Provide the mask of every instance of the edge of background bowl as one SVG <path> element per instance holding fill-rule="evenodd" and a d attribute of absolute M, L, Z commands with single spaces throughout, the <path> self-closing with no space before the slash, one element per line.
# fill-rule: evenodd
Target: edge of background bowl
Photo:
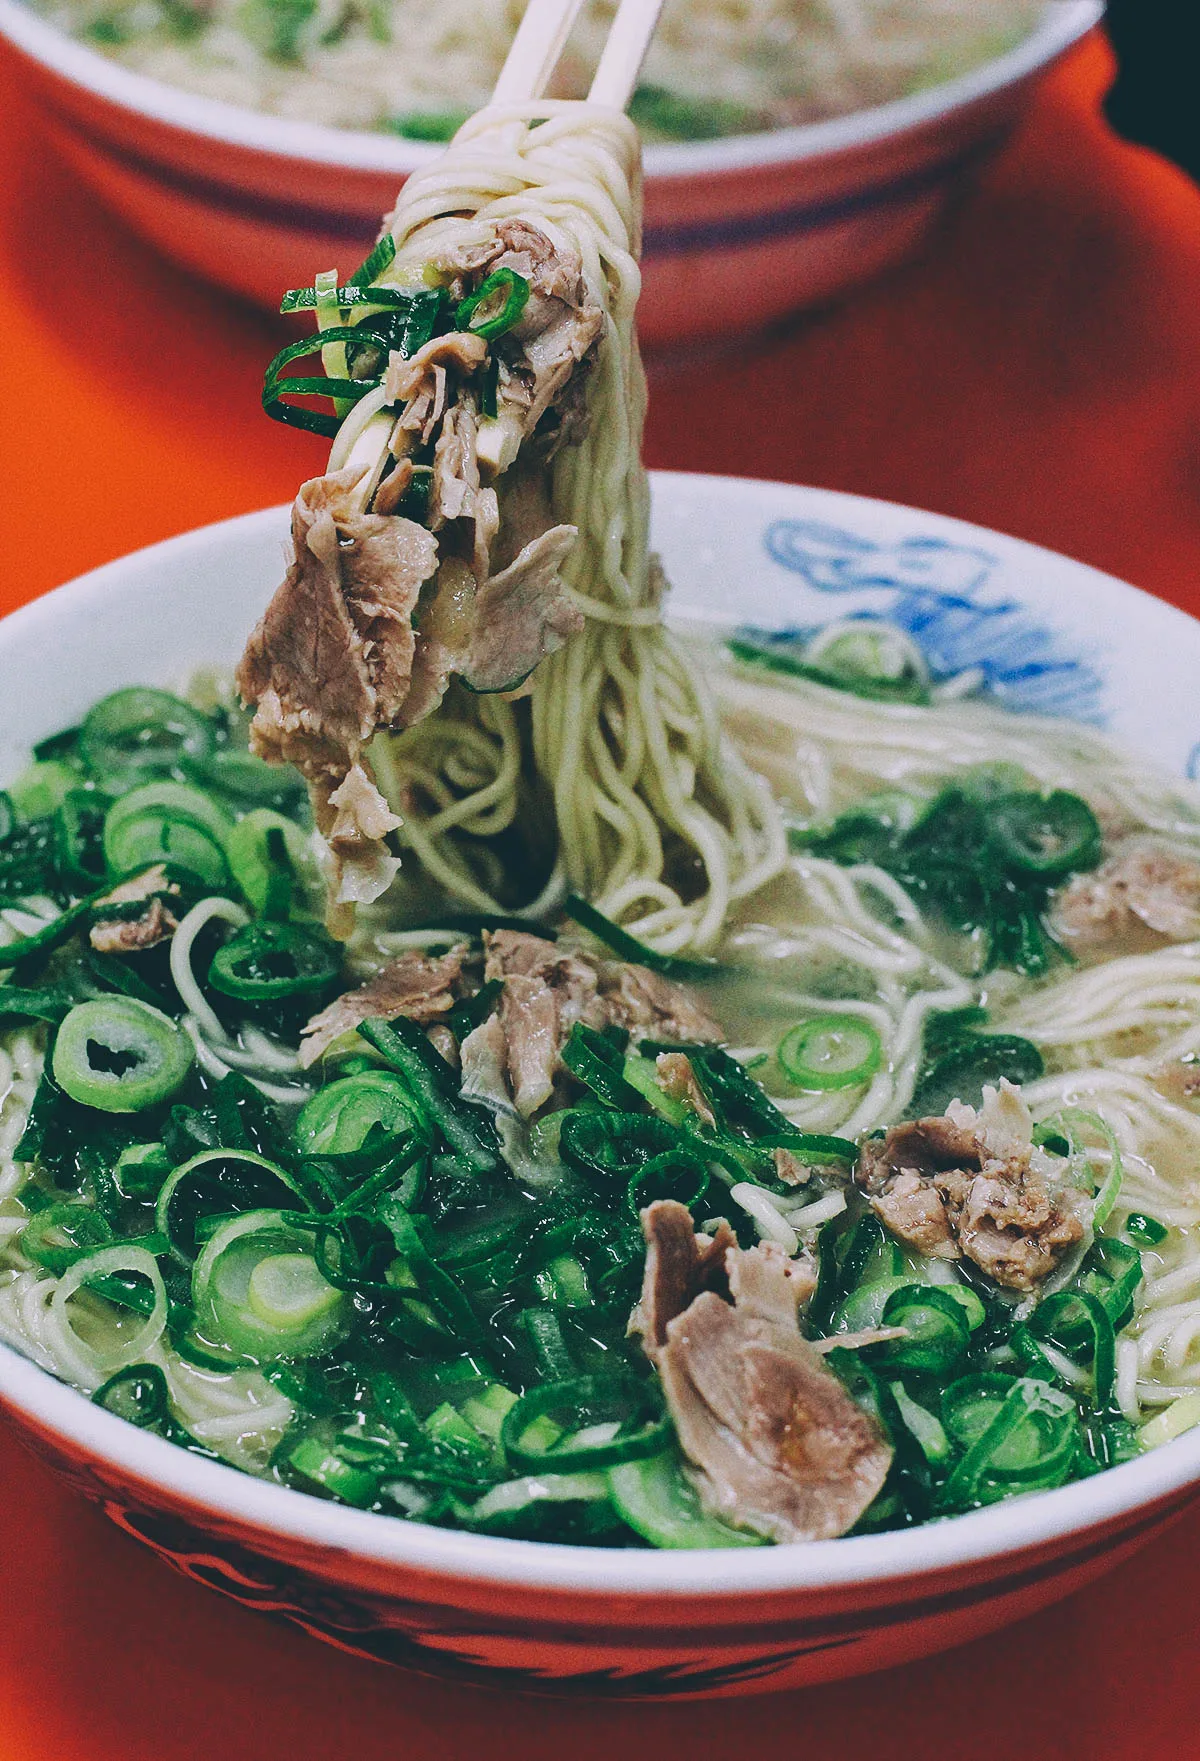
<path fill-rule="evenodd" d="M 129 70 L 69 36 L 33 12 L 22 0 L 0 0 L 0 34 L 33 60 L 92 94 L 144 117 L 199 136 L 302 161 L 405 176 L 436 156 L 439 148 L 368 133 L 288 120 L 195 94 Z M 1102 18 L 1104 0 L 1048 0 L 1048 12 L 1034 30 L 1009 52 L 944 83 L 882 105 L 818 123 L 699 144 L 651 145 L 645 152 L 646 176 L 651 180 L 740 171 L 782 162 L 827 156 L 930 123 L 961 106 L 986 98 L 1054 61 Z"/>
<path fill-rule="evenodd" d="M 433 1528 L 339 1507 L 189 1454 L 94 1407 L 89 1400 L 7 1346 L 0 1345 L 0 1394 L 6 1406 L 136 1482 L 164 1487 L 202 1513 L 441 1579 L 644 1598 L 679 1596 L 716 1600 L 746 1594 L 827 1589 L 925 1576 L 1061 1541 L 1161 1503 L 1200 1481 L 1200 1432 L 1184 1436 L 1149 1454 L 1084 1481 L 906 1532 L 724 1554 L 715 1579 L 710 1553 L 611 1553 L 579 1547 L 495 1538 Z M 221 541 L 284 542 L 289 510 L 277 507 L 207 526 L 111 562 L 22 607 L 0 622 L 0 656 L 10 631 L 51 636 L 60 618 L 102 610 L 127 574 L 150 575 L 165 561 L 176 567 Z M 1148 593 L 1047 549 L 966 522 L 864 497 L 821 490 L 821 499 L 844 507 L 886 509 L 890 516 L 913 515 L 948 539 L 995 546 L 1032 569 L 1049 566 L 1078 573 L 1081 587 L 1109 601 L 1132 598 L 1138 611 L 1197 644 L 1197 621 Z M 723 495 L 805 495 L 797 486 L 682 473 L 654 473 L 659 492 L 691 488 L 717 504 Z"/>

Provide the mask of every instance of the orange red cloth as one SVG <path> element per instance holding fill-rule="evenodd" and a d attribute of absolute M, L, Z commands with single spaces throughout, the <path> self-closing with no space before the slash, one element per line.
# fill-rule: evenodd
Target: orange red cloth
<path fill-rule="evenodd" d="M 1093 41 L 1051 80 L 1026 125 L 917 260 L 842 306 L 804 318 L 782 335 L 652 367 L 651 463 L 803 480 L 933 507 L 1059 548 L 1200 611 L 1200 191 L 1159 159 L 1116 141 L 1097 114 L 1109 61 Z M 910 1761 L 913 1755 L 1007 1761 L 1017 1752 L 1103 1761 L 1200 1758 L 1200 1683 L 1191 1642 L 1200 1584 L 1200 1511 L 1109 1579 L 1018 1629 L 899 1673 L 790 1696 L 704 1706 L 543 1705 L 390 1674 L 255 1618 L 176 1578 L 61 1489 L 0 1430 L 0 1761 L 327 1761 L 436 1761 L 726 1760 L 746 1754 Z M 0 435 L 0 609 L 7 609 L 98 563 L 191 526 L 284 499 L 323 463 L 321 443 L 270 425 L 257 409 L 262 366 L 280 343 L 269 320 L 184 279 L 111 222 L 48 154 L 6 62 L 0 64 L 0 336 L 4 367 Z"/>

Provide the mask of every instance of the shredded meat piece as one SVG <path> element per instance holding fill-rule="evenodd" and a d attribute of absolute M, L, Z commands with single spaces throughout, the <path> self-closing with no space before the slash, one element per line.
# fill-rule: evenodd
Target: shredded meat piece
<path fill-rule="evenodd" d="M 1166 1098 L 1177 1103 L 1186 1104 L 1195 1101 L 1200 1094 L 1200 1063 L 1190 1062 L 1181 1059 L 1161 1065 L 1151 1076 L 1154 1087 Z"/>
<path fill-rule="evenodd" d="M 666 1344 L 668 1323 L 684 1312 L 703 1290 L 714 1290 L 726 1295 L 730 1292 L 725 1260 L 729 1250 L 738 1247 L 735 1234 L 723 1219 L 712 1238 L 696 1233 L 689 1211 L 675 1201 L 655 1201 L 642 1216 L 647 1249 L 641 1298 L 630 1319 L 629 1332 L 641 1334 L 647 1353 L 652 1356 Z"/>
<path fill-rule="evenodd" d="M 1100 945 L 1127 937 L 1132 932 L 1147 930 L 1176 942 L 1200 938 L 1200 861 L 1152 839 L 1137 837 L 1123 840 L 1096 872 L 1076 876 L 1059 894 L 1053 907 L 1054 932 L 1075 947 Z"/>
<path fill-rule="evenodd" d="M 90 945 L 98 952 L 118 954 L 143 950 L 154 946 L 171 936 L 178 927 L 178 921 L 159 897 L 153 897 L 141 915 L 133 919 L 99 919 L 92 924 L 89 934 Z"/>
<path fill-rule="evenodd" d="M 421 526 L 396 516 L 366 515 L 356 511 L 352 493 L 362 473 L 348 470 L 305 483 L 294 504 L 292 522 L 294 557 L 285 579 L 250 638 L 236 675 L 240 692 L 256 709 L 251 729 L 252 748 L 267 761 L 296 763 L 313 787 L 315 818 L 333 853 L 338 901 L 377 897 L 390 881 L 396 863 L 379 854 L 380 839 L 399 823 L 374 786 L 362 753 L 377 727 L 394 724 L 409 690 L 414 652 L 412 616 L 422 586 L 436 567 L 437 543 Z"/>
<path fill-rule="evenodd" d="M 457 1071 L 460 1067 L 461 1061 L 459 1044 L 452 1030 L 445 1023 L 434 1023 L 427 1028 L 427 1037 L 437 1052 Z"/>
<path fill-rule="evenodd" d="M 703 1008 L 687 989 L 640 965 L 620 964 L 609 967 L 603 986 L 605 1007 L 612 1022 L 646 1038 L 698 1042 L 720 1042 L 724 1036 L 721 1027 Z"/>
<path fill-rule="evenodd" d="M 385 379 L 385 394 L 389 403 L 404 403 L 399 425 L 403 430 L 420 433 L 423 444 L 428 444 L 446 409 L 448 388 L 447 369 L 466 376 L 473 372 L 487 359 L 488 345 L 483 337 L 467 332 L 450 332 L 433 338 L 407 358 L 393 351 Z"/>
<path fill-rule="evenodd" d="M 953 1260 L 965 1255 L 1003 1287 L 1030 1291 L 1056 1267 L 1065 1251 L 1083 1236 L 1083 1224 L 1067 1195 L 1052 1195 L 1033 1148 L 1030 1116 L 1014 1086 L 1002 1080 L 999 1091 L 986 1087 L 980 1112 L 954 1101 L 944 1117 L 921 1119 L 895 1127 L 882 1139 L 864 1143 L 855 1177 L 876 1214 L 894 1235 L 927 1255 Z"/>
<path fill-rule="evenodd" d="M 416 949 L 407 949 L 359 988 L 339 997 L 304 1026 L 300 1056 L 301 1066 L 310 1067 L 339 1036 L 370 1018 L 392 1019 L 400 1015 L 422 1024 L 433 1023 L 448 1013 L 460 996 L 463 964 L 468 949 L 462 944 L 434 958 Z"/>
<path fill-rule="evenodd" d="M 560 1051 L 576 1020 L 595 1026 L 604 1025 L 604 1015 L 598 999 L 598 970 L 596 964 L 539 937 L 518 931 L 502 930 L 485 934 L 485 978 L 505 981 L 498 1010 L 505 1041 L 505 1066 L 517 1112 L 527 1119 L 550 1099 L 560 1066 Z"/>
<path fill-rule="evenodd" d="M 507 1085 L 507 1050 L 505 1036 L 499 1015 L 493 1014 L 467 1034 L 461 1045 L 462 1096 L 511 1114 L 512 1104 Z"/>
<path fill-rule="evenodd" d="M 720 1040 L 721 1030 L 681 986 L 669 983 L 643 968 L 599 959 L 522 931 L 502 930 L 484 934 L 486 978 L 504 980 L 498 1014 L 505 1042 L 503 1065 L 517 1111 L 527 1119 L 550 1099 L 562 1067 L 560 1052 L 576 1021 L 597 1029 L 612 1024 L 640 1028 L 650 1036 L 683 1040 Z"/>
<path fill-rule="evenodd" d="M 529 407 L 525 413 L 525 432 L 535 429 L 543 416 L 561 397 L 579 364 L 590 354 L 604 330 L 603 310 L 588 299 L 582 273 L 582 260 L 574 248 L 555 244 L 544 233 L 521 220 L 501 221 L 495 230 L 504 250 L 490 266 L 489 272 L 508 266 L 530 282 L 531 294 L 523 313 L 506 337 L 510 344 L 517 344 L 532 376 Z"/>
<path fill-rule="evenodd" d="M 717 1279 L 707 1238 L 695 1239 L 689 1254 L 683 1235 L 692 1228 L 687 1210 L 668 1201 L 654 1204 L 642 1215 L 648 1245 L 646 1279 L 637 1319 L 648 1353 L 656 1364 L 681 1445 L 693 1469 L 702 1505 L 709 1514 L 782 1542 L 831 1538 L 850 1529 L 882 1488 L 893 1452 L 875 1422 L 857 1405 L 799 1330 L 798 1309 L 812 1281 L 772 1243 L 743 1251 L 729 1245 L 724 1254 L 730 1301 L 711 1287 Z M 699 1276 L 704 1284 L 680 1312 L 667 1311 L 694 1287 Z"/>
<path fill-rule="evenodd" d="M 715 1116 L 697 1078 L 691 1061 L 685 1053 L 660 1053 L 656 1059 L 656 1070 L 659 1083 L 667 1096 L 682 1103 L 704 1124 L 711 1127 L 716 1123 Z"/>
<path fill-rule="evenodd" d="M 811 1178 L 813 1170 L 811 1166 L 801 1161 L 790 1151 L 782 1147 L 776 1147 L 771 1153 L 776 1176 L 783 1184 L 794 1187 L 806 1184 Z"/>
<path fill-rule="evenodd" d="M 500 220 L 490 240 L 475 240 L 445 253 L 434 265 L 441 273 L 453 276 L 452 294 L 461 299 L 470 279 L 477 282 L 499 269 L 510 268 L 530 283 L 530 297 L 517 323 L 504 335 L 500 347 L 502 365 L 497 402 L 500 419 L 514 419 L 520 436 L 527 437 L 542 425 L 538 448 L 545 456 L 569 439 L 578 439 L 586 424 L 583 376 L 577 369 L 591 361 L 604 328 L 603 310 L 588 296 L 580 253 L 565 240 L 556 241 L 523 219 Z M 553 410 L 557 420 L 543 424 L 543 418 Z"/>
<path fill-rule="evenodd" d="M 560 569 L 577 536 L 576 527 L 560 524 L 531 540 L 507 568 L 486 580 L 477 597 L 471 643 L 461 670 L 470 687 L 477 691 L 512 691 L 528 677 L 546 655 L 553 653 L 584 626 L 584 618 L 566 596 Z"/>
<path fill-rule="evenodd" d="M 471 564 L 477 582 L 481 588 L 488 579 L 490 548 L 499 526 L 499 510 L 496 490 L 481 487 L 477 451 L 477 420 L 474 405 L 464 398 L 447 411 L 435 446 L 430 503 L 430 526 L 436 532 L 457 521 L 471 521 Z"/>

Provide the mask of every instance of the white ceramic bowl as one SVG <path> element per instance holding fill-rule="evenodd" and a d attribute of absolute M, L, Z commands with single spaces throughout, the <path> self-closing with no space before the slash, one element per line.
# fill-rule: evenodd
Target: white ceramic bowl
<path fill-rule="evenodd" d="M 861 282 L 914 250 L 964 179 L 996 148 L 1026 106 L 1039 78 L 1101 16 L 1101 0 L 1050 0 L 1044 22 L 1014 51 L 929 91 L 825 123 L 708 143 L 650 147 L 646 156 L 645 288 L 638 314 L 643 338 L 658 345 L 748 331 Z M 173 260 L 273 310 L 285 288 L 310 283 L 316 271 L 336 265 L 346 274 L 364 257 L 405 176 L 438 149 L 407 141 L 284 120 L 193 95 L 133 73 L 40 20 L 21 0 L 0 0 L 0 35 L 20 60 L 23 82 L 42 104 L 51 134 L 69 161 L 105 201 Z"/>
<path fill-rule="evenodd" d="M 467 1679 L 561 1694 L 657 1697 L 765 1691 L 879 1668 L 983 1634 L 1097 1577 L 1179 1513 L 1200 1483 L 1200 1431 L 1081 1483 L 905 1533 L 732 1553 L 619 1552 L 476 1537 L 340 1508 L 194 1457 L 107 1414 L 13 1352 L 0 1346 L 0 1404 L 25 1441 L 127 1530 L 196 1580 L 369 1656 Z M 983 687 L 1017 707 L 1049 707 L 1103 724 L 1176 772 L 1192 768 L 1200 721 L 1193 688 L 1200 673 L 1200 624 L 1122 583 L 1046 551 L 938 516 L 823 491 L 729 479 L 660 474 L 655 480 L 655 537 L 685 609 L 717 623 L 737 619 L 774 628 L 815 626 L 851 612 L 898 621 L 919 639 L 936 674 L 979 668 Z M 229 663 L 280 574 L 287 524 L 282 508 L 200 530 L 111 564 L 12 615 L 0 625 L 0 779 L 13 774 L 32 742 L 73 721 L 100 695 L 131 682 L 173 683 L 201 664 Z"/>

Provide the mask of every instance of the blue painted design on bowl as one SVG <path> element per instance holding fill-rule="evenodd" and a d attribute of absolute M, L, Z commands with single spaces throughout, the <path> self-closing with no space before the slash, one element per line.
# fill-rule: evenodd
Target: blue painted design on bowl
<path fill-rule="evenodd" d="M 820 593 L 852 597 L 853 603 L 838 610 L 840 617 L 885 623 L 903 631 L 921 650 L 934 684 L 963 681 L 963 694 L 987 694 L 1012 710 L 1059 716 L 1100 726 L 1107 720 L 1104 704 L 1105 680 L 1094 663 L 1026 609 L 1019 599 L 993 582 L 1000 563 L 990 552 L 934 536 L 914 535 L 887 544 L 817 521 L 782 519 L 769 525 L 762 541 L 769 557 Z M 774 634 L 777 640 L 798 643 L 807 633 L 798 626 Z"/>

